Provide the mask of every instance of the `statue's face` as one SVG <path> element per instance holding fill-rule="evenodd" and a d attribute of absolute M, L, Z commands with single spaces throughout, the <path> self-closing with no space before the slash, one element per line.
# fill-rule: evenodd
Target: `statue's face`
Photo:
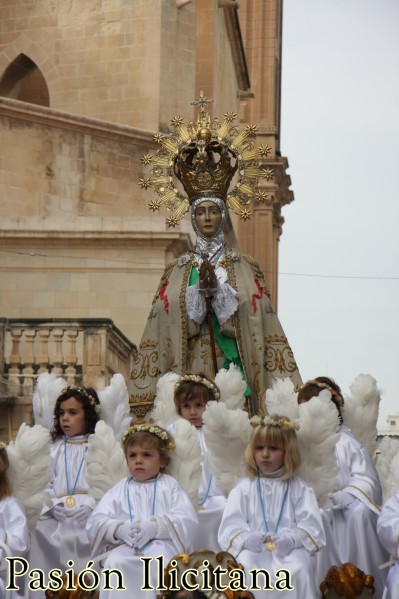
<path fill-rule="evenodd" d="M 218 206 L 210 200 L 206 200 L 197 206 L 195 213 L 195 222 L 200 232 L 207 238 L 211 238 L 218 232 L 222 219 L 222 215 Z"/>

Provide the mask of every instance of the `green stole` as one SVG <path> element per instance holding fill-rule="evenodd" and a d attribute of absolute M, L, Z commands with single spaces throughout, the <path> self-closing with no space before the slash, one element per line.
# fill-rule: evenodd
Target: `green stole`
<path fill-rule="evenodd" d="M 240 368 L 243 377 L 245 380 L 245 375 L 240 357 L 236 340 L 234 338 L 227 336 L 220 331 L 220 325 L 215 314 L 212 312 L 212 325 L 215 341 L 224 355 L 225 359 L 223 366 L 225 369 L 229 369 L 230 364 L 233 363 Z M 199 274 L 197 269 L 193 267 L 190 274 L 189 285 L 195 285 L 199 278 Z M 244 394 L 245 397 L 250 396 L 252 392 L 247 382 L 247 387 Z"/>

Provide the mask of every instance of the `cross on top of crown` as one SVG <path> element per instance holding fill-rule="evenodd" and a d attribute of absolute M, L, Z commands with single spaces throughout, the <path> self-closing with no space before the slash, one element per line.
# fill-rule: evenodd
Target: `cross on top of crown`
<path fill-rule="evenodd" d="M 206 104 L 214 102 L 213 101 L 213 99 L 209 99 L 204 96 L 204 92 L 202 91 L 200 91 L 200 93 L 199 97 L 195 99 L 196 100 L 190 103 L 193 105 L 197 105 L 200 107 L 201 111 L 203 111 Z"/>

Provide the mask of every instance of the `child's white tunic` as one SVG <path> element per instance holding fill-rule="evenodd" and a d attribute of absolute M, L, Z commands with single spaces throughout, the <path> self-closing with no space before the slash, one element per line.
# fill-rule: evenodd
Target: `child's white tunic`
<path fill-rule="evenodd" d="M 345 508 L 337 509 L 321 509 L 327 542 L 326 546 L 318 555 L 318 578 L 320 582 L 324 579 L 329 568 L 333 565 L 340 565 L 347 562 L 353 563 L 367 574 L 373 575 L 376 588 L 376 596 L 381 598 L 386 576 L 386 571 L 380 570 L 378 566 L 388 560 L 388 555 L 380 543 L 377 535 L 376 526 L 382 500 L 382 494 L 380 482 L 375 468 L 366 450 L 361 446 L 347 427 L 343 425 L 340 428 L 340 437 L 335 450 L 336 459 L 339 471 L 335 484 L 335 490 L 343 490 L 353 496 L 354 501 Z"/>
<path fill-rule="evenodd" d="M 399 554 L 399 491 L 397 491 L 394 496 L 389 499 L 383 506 L 377 524 L 377 532 L 380 540 L 384 547 L 391 555 L 394 559 L 398 560 Z M 390 567 L 386 583 L 386 594 L 383 599 L 398 599 L 399 595 L 399 563 L 397 562 Z"/>
<path fill-rule="evenodd" d="M 0 540 L 7 545 L 12 557 L 26 557 L 26 553 L 29 547 L 29 535 L 25 513 L 23 508 L 19 501 L 15 498 L 10 496 L 0 500 Z M 7 586 L 7 563 L 2 550 L 0 550 L 0 599 L 5 598 L 5 586 Z M 18 587 L 21 578 L 16 578 L 16 583 Z M 18 596 L 15 592 L 12 596 Z"/>
<path fill-rule="evenodd" d="M 154 599 L 160 593 L 155 589 L 160 583 L 158 572 L 159 562 L 152 561 L 150 577 L 154 590 L 142 591 L 144 567 L 140 557 L 145 556 L 157 557 L 163 555 L 165 568 L 172 557 L 180 553 L 189 553 L 192 549 L 192 543 L 198 524 L 196 513 L 188 497 L 174 478 L 165 474 L 160 474 L 156 480 L 137 482 L 130 477 L 125 478 L 104 495 L 93 511 L 87 523 L 87 531 L 92 544 L 93 556 L 99 555 L 108 550 L 113 549 L 103 564 L 104 568 L 116 568 L 123 573 L 126 591 L 118 590 L 109 591 L 101 590 L 100 595 L 101 599 L 119 599 L 137 597 L 144 599 Z M 115 540 L 112 545 L 106 531 L 118 522 L 148 521 L 153 517 L 160 518 L 171 538 L 151 540 L 141 551 L 141 555 L 137 555 L 137 550 L 124 544 L 120 544 Z"/>
<path fill-rule="evenodd" d="M 74 560 L 74 569 L 76 573 L 84 569 L 90 557 L 90 546 L 85 529 L 85 522 L 75 520 L 74 515 L 79 508 L 86 505 L 93 509 L 95 503 L 94 499 L 88 495 L 88 484 L 86 478 L 85 456 L 87 448 L 87 435 L 65 439 L 57 439 L 51 446 L 52 463 L 48 491 L 51 497 L 51 507 L 44 507 L 36 528 L 32 536 L 30 556 L 30 566 L 43 569 L 47 575 L 48 570 L 54 568 L 67 569 L 68 560 Z M 48 510 L 57 504 L 62 505 L 67 511 L 67 517 L 64 521 L 60 522 L 53 518 Z M 66 502 L 67 498 L 73 491 L 74 507 L 67 507 Z M 66 463 L 68 468 L 68 484 L 67 486 Z M 34 597 L 40 597 L 37 592 Z M 65 461 L 65 450 L 67 453 Z"/>
<path fill-rule="evenodd" d="M 207 549 L 216 552 L 221 550 L 218 540 L 218 531 L 222 516 L 226 503 L 226 499 L 221 491 L 217 489 L 207 461 L 207 457 L 210 453 L 207 447 L 204 436 L 204 432 L 202 427 L 194 427 L 196 432 L 197 438 L 203 458 L 201 465 L 201 476 L 198 494 L 197 517 L 198 515 L 199 525 L 193 543 L 193 550 Z M 175 422 L 166 429 L 173 434 Z"/>
<path fill-rule="evenodd" d="M 297 599 L 313 599 L 319 596 L 316 588 L 315 573 L 316 562 L 313 554 L 325 544 L 325 536 L 317 501 L 312 488 L 299 477 L 294 476 L 289 479 L 273 478 L 245 478 L 240 480 L 229 494 L 219 531 L 219 541 L 223 549 L 233 554 L 239 563 L 243 565 L 247 575 L 247 585 L 250 579 L 248 572 L 253 569 L 266 569 L 270 574 L 273 587 L 276 579 L 275 574 L 280 569 L 290 570 L 294 590 L 251 590 L 256 598 Z M 249 533 L 259 531 L 267 533 L 267 530 L 276 532 L 293 531 L 299 534 L 304 546 L 292 550 L 287 556 L 279 558 L 274 551 L 269 551 L 266 547 L 259 553 L 244 549 L 244 543 Z M 263 515 L 262 501 L 259 496 L 258 479 L 268 526 L 266 527 Z M 282 510 L 287 484 L 289 484 L 284 509 Z M 263 585 L 261 576 L 259 576 L 259 586 Z M 281 513 L 278 531 L 275 530 Z"/>

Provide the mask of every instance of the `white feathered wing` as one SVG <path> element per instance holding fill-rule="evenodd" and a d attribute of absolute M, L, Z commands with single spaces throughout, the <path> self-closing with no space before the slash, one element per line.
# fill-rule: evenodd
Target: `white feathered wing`
<path fill-rule="evenodd" d="M 227 496 L 234 484 L 245 475 L 244 453 L 252 432 L 252 428 L 247 413 L 242 410 L 229 410 L 223 402 L 208 402 L 207 407 L 203 415 L 205 441 L 211 455 L 207 456 L 209 467 L 215 479 L 215 486 Z"/>
<path fill-rule="evenodd" d="M 57 377 L 54 373 L 44 372 L 38 376 L 32 400 L 32 404 L 35 424 L 41 425 L 49 430 L 53 429 L 54 421 L 54 412 L 56 401 L 65 386 L 67 386 L 67 381 L 61 377 Z"/>
<path fill-rule="evenodd" d="M 101 420 L 96 425 L 95 434 L 90 435 L 88 439 L 88 449 L 85 456 L 86 466 L 86 474 L 89 487 L 88 493 L 97 501 L 111 488 L 124 477 L 129 475 L 129 473 L 124 453 L 119 442 L 116 441 L 113 428 Z"/>
<path fill-rule="evenodd" d="M 345 401 L 343 413 L 343 418 L 344 424 L 350 428 L 354 436 L 359 442 L 368 452 L 371 458 L 373 458 L 377 447 L 377 424 L 379 408 L 379 404 L 381 400 L 381 393 L 377 385 L 377 381 L 369 374 L 359 374 L 350 386 L 351 395 L 345 396 Z"/>
<path fill-rule="evenodd" d="M 202 456 L 195 428 L 187 421 L 183 419 L 179 419 L 174 424 L 172 434 L 176 447 L 171 453 L 171 462 L 167 470 L 169 474 L 176 479 L 190 498 L 195 506 L 198 501 L 198 490 L 200 485 Z"/>
<path fill-rule="evenodd" d="M 330 399 L 332 394 L 327 390 L 322 390 L 318 397 L 314 397 L 307 402 L 299 405 L 299 421 L 300 427 L 298 433 L 299 444 L 302 461 L 298 474 L 311 485 L 314 490 L 320 506 L 326 506 L 328 502 L 327 494 L 333 491 L 338 471 L 335 455 L 335 448 L 339 438 L 339 420 L 337 408 Z"/>
<path fill-rule="evenodd" d="M 248 384 L 245 381 L 239 368 L 231 362 L 229 369 L 221 369 L 216 375 L 215 380 L 215 384 L 219 387 L 221 395 L 220 399 L 230 410 L 243 408 L 245 403 L 245 398 L 244 393 Z"/>
<path fill-rule="evenodd" d="M 174 388 L 176 383 L 181 376 L 174 372 L 169 372 L 159 378 L 156 388 L 156 396 L 154 400 L 154 406 L 152 411 L 149 416 L 152 420 L 165 429 L 176 421 L 178 416 L 174 402 Z"/>
<path fill-rule="evenodd" d="M 383 494 L 383 502 L 392 497 L 399 488 L 399 439 L 386 436 L 385 435 L 379 444 L 379 452 L 376 459 L 375 464 L 381 483 Z"/>
<path fill-rule="evenodd" d="M 12 487 L 12 493 L 23 505 L 27 516 L 28 526 L 31 532 L 35 526 L 44 504 L 50 504 L 49 495 L 45 490 L 49 482 L 51 458 L 50 453 L 50 437 L 48 429 L 40 425 L 29 427 L 26 423 L 22 423 L 15 439 L 8 445 L 7 450 L 9 461 L 9 476 Z"/>
<path fill-rule="evenodd" d="M 105 423 L 113 429 L 116 440 L 120 440 L 130 424 L 131 418 L 129 402 L 129 394 L 123 374 L 115 373 L 112 378 L 109 385 L 102 390 L 97 391 L 100 402 L 101 416 Z"/>
<path fill-rule="evenodd" d="M 271 388 L 267 389 L 264 399 L 264 410 L 267 415 L 276 415 L 285 416 L 291 420 L 295 421 L 299 415 L 299 409 L 297 401 L 297 394 L 291 379 L 288 377 L 284 378 L 279 378 L 275 379 Z"/>

